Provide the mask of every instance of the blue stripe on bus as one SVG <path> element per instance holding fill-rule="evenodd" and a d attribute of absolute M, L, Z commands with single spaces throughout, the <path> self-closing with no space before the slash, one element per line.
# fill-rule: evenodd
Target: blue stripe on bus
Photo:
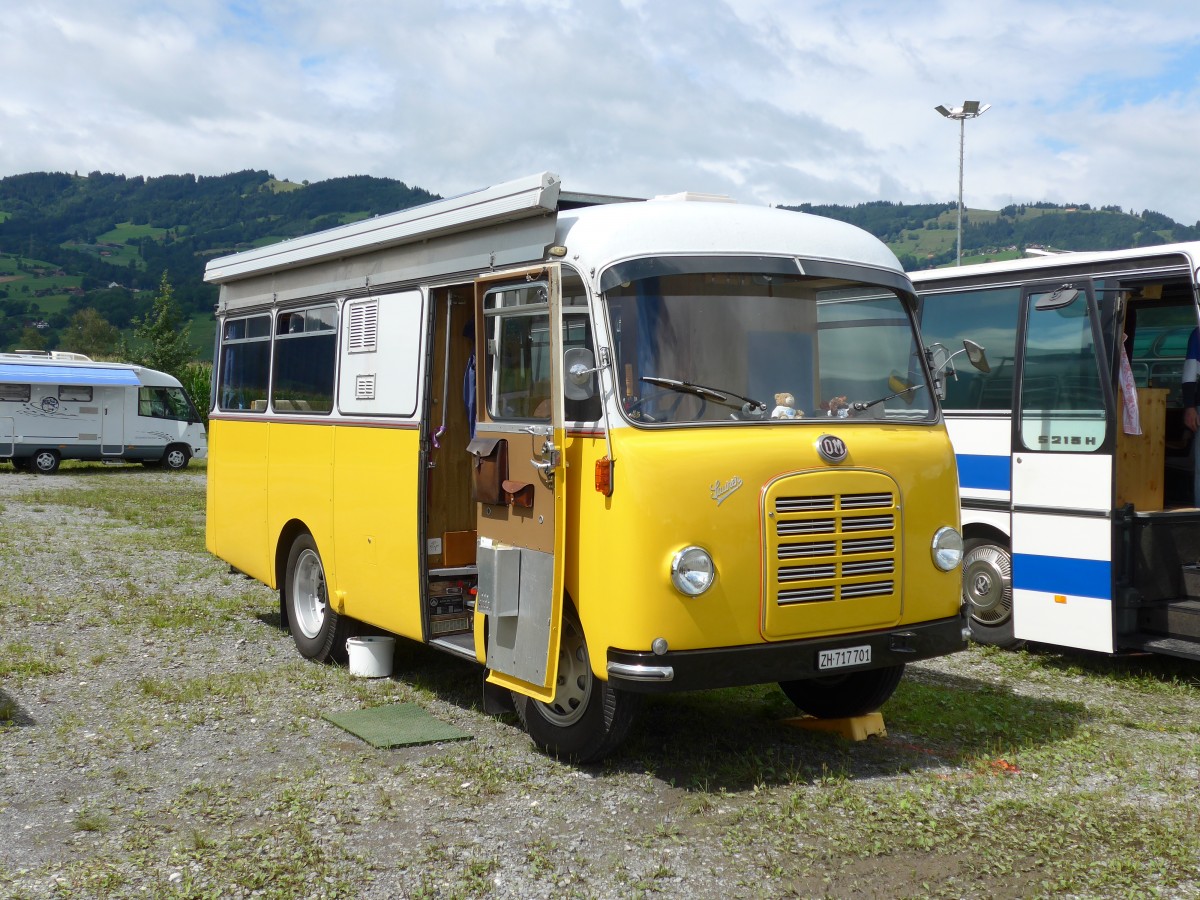
<path fill-rule="evenodd" d="M 981 489 L 1007 491 L 1011 490 L 1010 469 L 1010 456 L 975 455 L 971 454 L 956 454 L 959 476 L 960 487 L 964 489 Z"/>
<path fill-rule="evenodd" d="M 1111 600 L 1112 563 L 1106 561 L 1024 554 L 1013 554 L 1013 588 L 1018 589 L 1065 595 L 1083 596 L 1104 600 Z"/>

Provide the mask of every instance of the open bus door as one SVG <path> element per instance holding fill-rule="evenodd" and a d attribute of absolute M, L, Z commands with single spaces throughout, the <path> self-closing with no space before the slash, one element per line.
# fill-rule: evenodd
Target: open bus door
<path fill-rule="evenodd" d="M 470 447 L 478 537 L 477 560 L 479 578 L 476 611 L 486 616 L 488 682 L 547 703 L 554 698 L 558 671 L 564 590 L 565 473 L 562 316 L 558 266 L 542 267 L 480 278 L 475 289 L 476 377 L 476 428 Z"/>
<path fill-rule="evenodd" d="M 1114 651 L 1112 579 L 1113 441 L 1113 397 L 1092 284 L 1087 278 L 1072 282 L 1026 286 L 1022 294 L 1018 386 L 1012 433 L 1012 570 L 1014 638 L 1105 652 Z"/>

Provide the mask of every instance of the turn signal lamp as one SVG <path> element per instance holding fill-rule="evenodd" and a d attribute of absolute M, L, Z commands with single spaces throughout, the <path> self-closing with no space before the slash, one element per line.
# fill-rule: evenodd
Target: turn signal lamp
<path fill-rule="evenodd" d="M 595 487 L 596 491 L 601 493 L 605 496 L 611 496 L 613 492 L 613 460 L 606 456 L 597 460 L 595 464 Z"/>

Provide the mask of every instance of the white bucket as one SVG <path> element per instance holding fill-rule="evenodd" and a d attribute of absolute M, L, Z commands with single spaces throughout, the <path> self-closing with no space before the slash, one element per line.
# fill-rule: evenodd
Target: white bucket
<path fill-rule="evenodd" d="M 376 678 L 390 676 L 392 669 L 395 638 L 390 636 L 363 636 L 349 638 L 346 642 L 350 674 L 357 677 Z"/>

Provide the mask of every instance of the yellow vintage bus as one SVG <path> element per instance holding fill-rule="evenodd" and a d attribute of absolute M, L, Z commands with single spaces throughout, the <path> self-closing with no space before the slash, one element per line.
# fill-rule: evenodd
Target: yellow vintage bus
<path fill-rule="evenodd" d="M 511 701 L 534 742 L 548 752 L 584 762 L 604 757 L 624 739 L 643 694 L 775 682 L 800 709 L 825 718 L 875 711 L 893 693 L 908 662 L 963 649 L 956 463 L 936 401 L 938 384 L 914 326 L 912 285 L 883 243 L 846 223 L 701 195 L 636 200 L 565 192 L 556 174 L 543 174 L 214 260 L 205 279 L 220 286 L 207 497 L 207 544 L 211 552 L 280 592 L 280 613 L 302 655 L 319 661 L 339 656 L 347 639 L 368 625 L 477 662 L 484 674 L 485 708 L 495 712 Z"/>

